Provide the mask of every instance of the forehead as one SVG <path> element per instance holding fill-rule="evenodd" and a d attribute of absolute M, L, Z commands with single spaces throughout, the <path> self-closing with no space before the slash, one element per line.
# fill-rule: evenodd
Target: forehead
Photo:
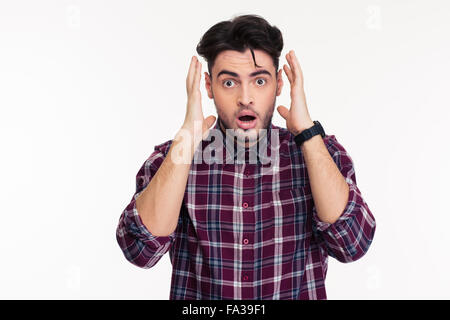
<path fill-rule="evenodd" d="M 275 68 L 271 56 L 265 52 L 261 50 L 253 50 L 255 57 L 256 64 L 262 68 L 256 67 L 255 66 L 250 49 L 248 49 L 244 52 L 240 52 L 232 50 L 226 50 L 219 53 L 215 60 L 214 65 L 211 71 L 214 76 L 219 72 L 224 69 L 235 72 L 242 76 L 245 76 L 251 72 L 260 69 L 265 69 L 272 73 L 273 73 Z"/>

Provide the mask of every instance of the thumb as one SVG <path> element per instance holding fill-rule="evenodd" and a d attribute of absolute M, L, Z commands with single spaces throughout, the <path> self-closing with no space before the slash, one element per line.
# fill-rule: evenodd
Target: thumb
<path fill-rule="evenodd" d="M 289 110 L 285 107 L 281 105 L 277 107 L 277 110 L 282 117 L 283 117 L 286 121 L 289 115 Z"/>
<path fill-rule="evenodd" d="M 215 123 L 216 119 L 216 117 L 212 115 L 209 116 L 204 120 L 206 124 L 207 128 L 209 128 Z"/>
<path fill-rule="evenodd" d="M 206 124 L 206 130 L 203 132 L 202 137 L 203 140 L 207 138 L 209 134 L 210 128 L 214 123 L 216 119 L 216 117 L 212 115 L 211 115 L 204 119 L 204 127 Z"/>

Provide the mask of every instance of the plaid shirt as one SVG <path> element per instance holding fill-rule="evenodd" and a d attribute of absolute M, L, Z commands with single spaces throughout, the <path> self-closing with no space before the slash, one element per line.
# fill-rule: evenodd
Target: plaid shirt
<path fill-rule="evenodd" d="M 276 164 L 266 164 L 258 157 L 256 162 L 229 163 L 231 151 L 226 143 L 222 150 L 223 163 L 192 162 L 177 227 L 173 233 L 167 236 L 154 236 L 146 228 L 136 210 L 135 199 L 148 184 L 166 157 L 173 139 L 157 146 L 136 175 L 136 192 L 120 217 L 116 234 L 117 240 L 127 260 L 139 267 L 152 268 L 168 250 L 173 268 L 171 282 L 170 299 L 326 299 L 325 283 L 328 255 L 342 262 L 356 261 L 366 253 L 372 241 L 375 230 L 375 220 L 357 185 L 352 159 L 343 147 L 337 141 L 334 135 L 326 135 L 323 139 L 330 154 L 349 186 L 349 200 L 340 218 L 332 224 L 319 221 L 313 200 L 306 165 L 300 148 L 295 144 L 292 134 L 286 129 L 271 124 L 266 137 L 268 155 L 273 155 L 271 134 L 275 128 L 279 134 Z M 201 152 L 210 142 L 206 140 L 201 141 Z M 233 160 L 239 159 L 240 154 L 235 152 Z M 220 129 L 217 121 L 214 128 Z"/>

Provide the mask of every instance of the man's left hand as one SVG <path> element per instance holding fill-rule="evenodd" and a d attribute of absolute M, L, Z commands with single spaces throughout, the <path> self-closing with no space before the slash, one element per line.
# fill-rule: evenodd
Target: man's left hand
<path fill-rule="evenodd" d="M 291 85 L 291 90 L 290 94 L 291 98 L 291 105 L 289 109 L 281 105 L 276 108 L 280 114 L 286 121 L 286 127 L 294 136 L 300 133 L 300 132 L 313 126 L 314 124 L 309 114 L 307 107 L 303 84 L 303 74 L 296 56 L 293 50 L 290 50 L 286 56 L 286 60 L 288 61 L 290 68 L 285 64 L 283 68 Z"/>

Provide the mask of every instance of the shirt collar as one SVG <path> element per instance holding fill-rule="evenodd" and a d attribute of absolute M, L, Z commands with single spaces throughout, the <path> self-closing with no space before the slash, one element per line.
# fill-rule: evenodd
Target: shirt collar
<path fill-rule="evenodd" d="M 232 164 L 253 163 L 264 164 L 270 161 L 271 151 L 271 138 L 272 130 L 278 128 L 270 122 L 265 135 L 259 139 L 259 141 L 252 146 L 245 148 L 241 146 L 238 147 L 238 143 L 234 141 L 234 137 L 232 135 L 227 137 L 225 133 L 220 126 L 221 119 L 218 118 L 213 128 L 217 130 L 222 135 L 223 151 L 223 157 L 224 163 Z"/>

